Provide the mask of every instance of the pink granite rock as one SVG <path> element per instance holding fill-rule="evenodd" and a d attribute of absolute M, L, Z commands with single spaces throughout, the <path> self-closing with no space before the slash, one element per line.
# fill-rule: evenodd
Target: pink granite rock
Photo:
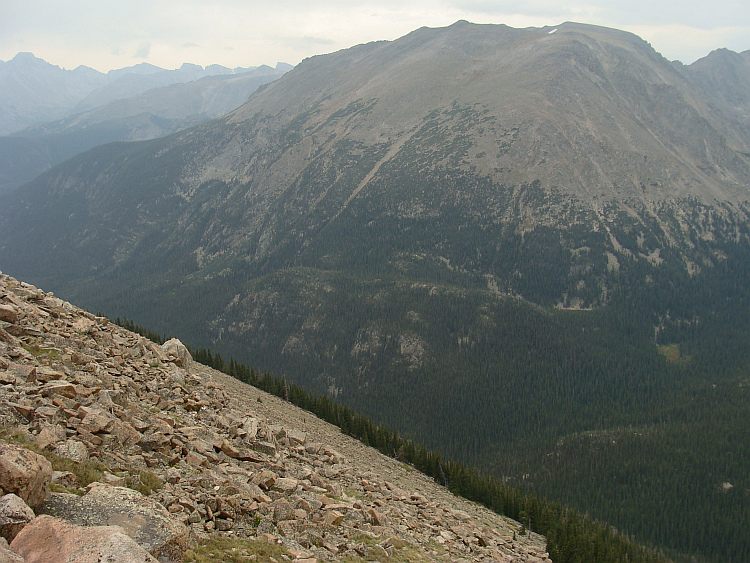
<path fill-rule="evenodd" d="M 27 525 L 15 538 L 11 544 L 12 551 L 22 556 L 26 563 L 99 563 L 105 561 L 109 563 L 156 563 L 157 560 L 125 533 L 120 526 L 111 526 L 80 527 L 63 520 L 48 516 L 40 516 Z"/>
<path fill-rule="evenodd" d="M 52 466 L 47 459 L 24 448 L 10 444 L 0 443 L 0 487 L 4 493 L 15 493 L 33 509 L 37 506 L 46 498 L 52 474 Z"/>

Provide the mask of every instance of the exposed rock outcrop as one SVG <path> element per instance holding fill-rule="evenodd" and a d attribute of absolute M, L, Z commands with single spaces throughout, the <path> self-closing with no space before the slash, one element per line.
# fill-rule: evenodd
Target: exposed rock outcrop
<path fill-rule="evenodd" d="M 103 526 L 85 527 L 77 526 L 66 521 L 48 516 L 40 516 L 22 530 L 10 545 L 11 550 L 23 557 L 26 563 L 154 563 L 158 562 L 147 551 L 125 533 L 123 529 L 117 526 Z"/>
<path fill-rule="evenodd" d="M 165 352 L 176 365 L 183 368 L 188 372 L 190 372 L 193 363 L 193 359 L 187 348 L 179 339 L 174 338 L 165 342 L 162 347 Z"/>
<path fill-rule="evenodd" d="M 166 508 L 154 499 L 147 497 L 132 489 L 97 482 L 90 485 L 86 495 L 80 496 L 73 494 L 51 493 L 46 502 L 37 509 L 37 513 L 50 515 L 80 526 L 120 526 L 124 532 L 156 558 L 162 561 L 183 561 L 187 546 L 188 538 L 188 528 L 182 523 L 171 517 Z"/>

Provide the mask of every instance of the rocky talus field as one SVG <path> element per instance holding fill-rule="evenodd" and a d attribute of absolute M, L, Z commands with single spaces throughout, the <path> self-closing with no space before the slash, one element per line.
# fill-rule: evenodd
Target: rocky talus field
<path fill-rule="evenodd" d="M 14 278 L 0 274 L 0 509 L 0 562 L 293 561 L 548 561 L 542 536 L 523 532 L 520 524 L 453 495 L 420 473 L 342 434 L 339 429 L 281 400 L 192 361 L 187 349 L 175 339 L 161 346 Z"/>

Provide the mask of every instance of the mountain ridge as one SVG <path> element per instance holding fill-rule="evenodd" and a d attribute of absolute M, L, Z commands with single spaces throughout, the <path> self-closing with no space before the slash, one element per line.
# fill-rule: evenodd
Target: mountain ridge
<path fill-rule="evenodd" d="M 250 71 L 255 67 L 231 69 L 212 64 L 205 68 L 186 63 L 179 69 L 167 70 L 146 63 L 102 73 L 88 67 L 80 66 L 73 70 L 66 70 L 36 57 L 31 53 L 19 53 L 9 61 L 3 62 L 0 68 L 0 82 L 3 92 L 0 102 L 0 134 L 8 135 L 40 122 L 59 120 L 76 113 L 80 113 L 119 99 L 139 94 L 150 89 L 193 80 L 212 75 L 230 74 L 239 71 Z"/>

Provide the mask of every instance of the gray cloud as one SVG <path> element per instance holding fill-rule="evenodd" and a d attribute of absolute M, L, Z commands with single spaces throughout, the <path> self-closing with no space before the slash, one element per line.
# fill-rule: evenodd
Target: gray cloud
<path fill-rule="evenodd" d="M 563 0 L 433 0 L 361 0 L 276 0 L 272 3 L 241 0 L 79 0 L 64 3 L 57 0 L 25 0 L 21 2 L 5 2 L 0 9 L 0 60 L 8 60 L 21 50 L 29 51 L 50 62 L 70 69 L 82 64 L 104 71 L 130 65 L 133 55 L 165 68 L 178 68 L 184 61 L 204 65 L 215 63 L 230 67 L 272 64 L 280 60 L 295 64 L 304 58 L 375 40 L 394 39 L 422 26 L 435 27 L 449 25 L 460 19 L 482 23 L 502 23 L 516 27 L 552 25 L 571 20 L 628 30 L 640 35 L 665 56 L 688 63 L 721 46 L 738 51 L 750 50 L 750 2 L 743 0 L 683 0 L 677 8 L 672 1 L 650 0 Z"/>
<path fill-rule="evenodd" d="M 309 51 L 313 48 L 324 46 L 330 46 L 335 45 L 335 41 L 331 39 L 306 36 L 301 38 L 293 37 L 284 38 L 283 43 L 293 49 L 300 51 Z"/>

